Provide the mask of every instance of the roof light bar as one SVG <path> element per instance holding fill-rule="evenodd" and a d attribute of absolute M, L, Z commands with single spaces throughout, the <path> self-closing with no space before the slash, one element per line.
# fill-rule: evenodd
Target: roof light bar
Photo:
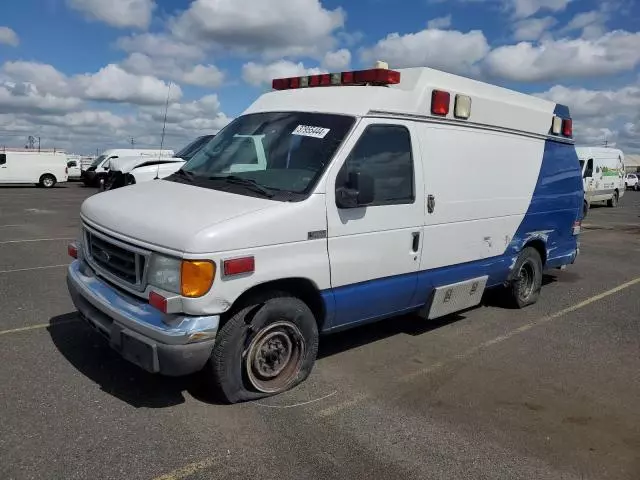
<path fill-rule="evenodd" d="M 333 85 L 333 86 L 348 85 L 365 85 L 369 84 L 373 85 L 382 86 L 391 85 L 400 83 L 400 72 L 381 68 L 373 68 L 375 69 L 332 73 L 298 77 L 273 79 L 271 87 L 275 90 L 280 90 L 304 88 Z"/>

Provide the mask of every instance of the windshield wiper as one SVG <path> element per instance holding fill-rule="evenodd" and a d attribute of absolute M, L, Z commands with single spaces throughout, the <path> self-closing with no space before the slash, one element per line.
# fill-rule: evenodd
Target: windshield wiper
<path fill-rule="evenodd" d="M 223 181 L 226 183 L 234 184 L 243 186 L 250 190 L 269 198 L 272 198 L 275 194 L 270 191 L 256 182 L 255 180 L 249 179 L 244 178 L 232 175 L 227 176 L 225 175 L 216 175 L 208 177 L 211 180 L 218 180 Z"/>
<path fill-rule="evenodd" d="M 190 182 L 193 182 L 194 173 L 184 170 L 182 168 L 178 170 L 172 174 L 181 177 L 186 180 Z"/>

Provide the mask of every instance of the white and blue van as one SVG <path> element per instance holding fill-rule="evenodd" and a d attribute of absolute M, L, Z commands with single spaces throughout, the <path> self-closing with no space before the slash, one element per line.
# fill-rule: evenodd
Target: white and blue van
<path fill-rule="evenodd" d="M 82 235 L 68 250 L 75 259 L 68 269 L 69 292 L 83 319 L 103 334 L 122 356 L 149 371 L 178 376 L 202 370 L 215 390 L 230 403 L 280 393 L 302 382 L 313 368 L 320 335 L 411 312 L 425 321 L 477 305 L 486 289 L 500 287 L 517 308 L 538 300 L 544 270 L 572 265 L 578 255 L 583 192 L 580 164 L 574 148 L 569 108 L 546 100 L 423 67 L 393 71 L 380 64 L 375 69 L 273 80 L 274 91 L 262 95 L 171 177 L 91 196 L 81 207 Z"/>

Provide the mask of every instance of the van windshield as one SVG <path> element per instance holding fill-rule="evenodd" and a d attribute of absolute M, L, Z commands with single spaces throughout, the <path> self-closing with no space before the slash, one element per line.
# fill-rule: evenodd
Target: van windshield
<path fill-rule="evenodd" d="M 97 167 L 106 157 L 106 155 L 101 155 L 95 159 L 91 164 L 91 167 Z"/>
<path fill-rule="evenodd" d="M 166 179 L 173 181 L 196 184 L 202 187 L 230 191 L 241 194 L 285 200 L 294 200 L 309 193 L 355 122 L 353 117 L 340 115 L 300 112 L 269 112 L 245 115 L 237 118 L 221 131 L 191 158 L 179 172 Z"/>

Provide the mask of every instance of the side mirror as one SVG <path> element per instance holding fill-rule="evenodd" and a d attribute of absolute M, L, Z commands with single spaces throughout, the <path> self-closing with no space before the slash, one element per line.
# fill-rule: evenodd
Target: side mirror
<path fill-rule="evenodd" d="M 367 205 L 373 202 L 375 192 L 374 185 L 374 181 L 372 177 L 362 172 L 350 172 L 347 182 L 343 185 L 336 188 L 336 203 L 338 207 L 343 209 L 356 208 Z"/>

